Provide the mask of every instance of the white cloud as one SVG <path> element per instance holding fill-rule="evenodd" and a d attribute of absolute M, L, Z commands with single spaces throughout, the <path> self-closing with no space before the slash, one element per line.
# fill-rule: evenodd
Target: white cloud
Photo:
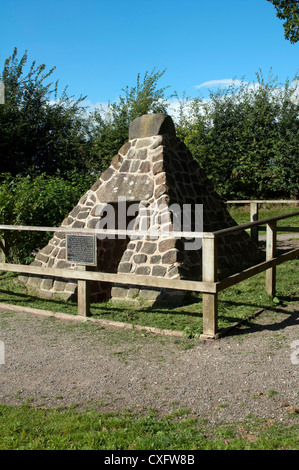
<path fill-rule="evenodd" d="M 225 87 L 232 86 L 236 86 L 241 85 L 248 82 L 246 82 L 235 79 L 221 79 L 217 80 L 213 80 L 207 81 L 199 85 L 198 85 L 194 87 L 198 89 L 201 88 L 211 88 L 225 86 Z"/>
<path fill-rule="evenodd" d="M 294 80 L 291 84 L 291 88 L 293 91 L 293 95 L 292 93 L 291 99 L 295 104 L 299 104 L 299 80 Z"/>
<path fill-rule="evenodd" d="M 87 112 L 92 112 L 96 110 L 97 109 L 100 111 L 108 112 L 108 103 L 102 102 L 100 102 L 92 103 L 88 98 L 80 103 L 80 106 L 86 108 Z"/>
<path fill-rule="evenodd" d="M 177 119 L 178 119 L 180 112 L 180 104 L 179 100 L 175 99 L 171 99 L 173 100 L 169 100 L 167 104 L 167 111 L 172 118 L 176 120 Z"/>

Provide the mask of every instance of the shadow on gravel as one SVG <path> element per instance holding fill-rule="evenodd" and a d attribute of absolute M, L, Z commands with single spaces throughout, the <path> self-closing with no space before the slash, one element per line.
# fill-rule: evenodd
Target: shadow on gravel
<path fill-rule="evenodd" d="M 256 316 L 249 319 L 243 321 L 239 324 L 228 328 L 229 332 L 225 335 L 234 336 L 240 336 L 244 335 L 253 334 L 257 332 L 266 331 L 270 331 L 274 332 L 281 331 L 288 327 L 299 327 L 299 310 L 291 311 L 281 308 L 273 308 L 265 307 L 265 309 L 261 309 Z M 263 316 L 263 314 L 268 314 L 272 312 L 280 315 L 272 316 L 268 315 L 262 319 L 259 323 L 255 320 L 258 316 Z M 285 315 L 282 319 L 281 315 Z"/>

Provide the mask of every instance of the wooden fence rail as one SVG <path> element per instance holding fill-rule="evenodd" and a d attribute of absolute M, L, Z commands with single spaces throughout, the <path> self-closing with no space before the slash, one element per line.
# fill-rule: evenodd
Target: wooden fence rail
<path fill-rule="evenodd" d="M 250 221 L 253 222 L 259 220 L 259 206 L 263 204 L 291 204 L 299 205 L 299 200 L 230 200 L 225 202 L 228 204 L 250 204 Z M 265 227 L 253 226 L 251 229 L 251 236 L 252 240 L 258 243 L 259 230 L 265 230 Z M 279 227 L 279 231 L 294 232 L 298 232 L 299 228 L 291 227 Z"/>
<path fill-rule="evenodd" d="M 124 284 L 164 288 L 199 292 L 203 294 L 203 331 L 202 338 L 216 338 L 218 331 L 218 293 L 223 290 L 266 270 L 266 291 L 271 297 L 275 296 L 276 282 L 276 266 L 299 256 L 299 248 L 293 249 L 277 257 L 276 251 L 277 221 L 299 215 L 299 211 L 254 221 L 213 232 L 169 232 L 168 237 L 202 238 L 202 281 L 177 280 L 148 276 L 86 271 L 80 267 L 76 269 L 47 268 L 6 263 L 0 263 L 0 270 L 7 271 L 77 280 L 80 285 L 78 292 L 78 315 L 89 315 L 89 300 L 87 292 L 88 281 L 98 281 L 115 282 L 119 284 Z M 261 225 L 266 225 L 266 257 L 265 261 L 219 281 L 217 279 L 217 243 L 219 237 L 247 229 L 251 229 Z M 139 237 L 148 236 L 148 232 L 117 230 L 91 229 L 72 229 L 65 227 L 44 227 L 22 226 L 0 225 L 0 230 L 19 230 L 57 232 L 88 234 L 101 234 L 123 235 Z"/>

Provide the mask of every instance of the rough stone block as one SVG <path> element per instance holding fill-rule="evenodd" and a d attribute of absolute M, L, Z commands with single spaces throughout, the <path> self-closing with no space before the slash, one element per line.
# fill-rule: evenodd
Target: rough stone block
<path fill-rule="evenodd" d="M 45 278 L 47 279 L 43 279 L 41 283 L 40 288 L 43 290 L 48 290 L 52 289 L 54 281 L 53 278 Z"/>
<path fill-rule="evenodd" d="M 140 161 L 138 160 L 133 160 L 131 164 L 131 169 L 130 169 L 132 173 L 136 173 L 138 170 L 140 166 Z"/>
<path fill-rule="evenodd" d="M 81 206 L 79 205 L 75 206 L 74 209 L 70 212 L 69 216 L 70 216 L 75 219 L 79 212 L 80 212 L 81 208 Z"/>
<path fill-rule="evenodd" d="M 177 262 L 177 250 L 170 250 L 172 251 L 167 251 L 162 257 L 162 263 L 165 264 L 172 264 L 176 262 Z"/>
<path fill-rule="evenodd" d="M 116 177 L 110 180 L 97 191 L 97 198 L 103 203 L 118 203 L 119 197 L 125 197 L 131 201 L 139 202 L 142 200 L 147 200 L 153 195 L 153 181 L 147 174 L 132 174 L 118 173 Z"/>
<path fill-rule="evenodd" d="M 127 262 L 126 263 L 122 262 L 119 264 L 118 271 L 120 273 L 130 273 L 132 266 L 132 264 Z"/>
<path fill-rule="evenodd" d="M 40 251 L 37 256 L 42 254 L 45 255 L 50 255 L 52 252 L 54 248 L 54 246 L 50 244 L 49 244 L 41 250 Z"/>
<path fill-rule="evenodd" d="M 122 299 L 127 297 L 127 293 L 128 293 L 127 289 L 125 287 L 121 287 L 115 286 L 116 287 L 112 287 L 111 294 L 113 298 L 120 298 Z"/>
<path fill-rule="evenodd" d="M 138 149 L 136 157 L 137 158 L 140 160 L 146 160 L 147 156 L 147 149 L 145 148 L 140 148 L 142 149 Z"/>
<path fill-rule="evenodd" d="M 40 252 L 36 255 L 36 258 L 35 259 L 39 261 L 42 261 L 43 263 L 47 263 L 49 259 L 49 257 L 45 255 Z"/>
<path fill-rule="evenodd" d="M 53 289 L 58 292 L 62 292 L 64 291 L 66 287 L 66 283 L 65 281 L 55 280 L 54 282 Z"/>
<path fill-rule="evenodd" d="M 171 239 L 162 240 L 159 244 L 159 251 L 163 253 L 174 248 L 175 248 L 175 240 L 170 238 Z"/>
<path fill-rule="evenodd" d="M 153 136 L 168 134 L 175 136 L 176 135 L 174 125 L 172 119 L 168 115 L 160 113 L 162 114 L 152 114 L 144 115 L 133 120 L 129 128 L 129 140 Z"/>
<path fill-rule="evenodd" d="M 139 294 L 140 290 L 140 288 L 136 287 L 130 287 L 128 290 L 128 297 L 132 298 L 136 298 Z"/>
<path fill-rule="evenodd" d="M 150 258 L 150 263 L 153 264 L 157 264 L 161 262 L 161 255 L 155 255 Z"/>
<path fill-rule="evenodd" d="M 27 287 L 33 288 L 34 289 L 38 289 L 40 286 L 43 279 L 42 278 L 35 275 L 31 275 L 29 278 L 27 283 Z"/>
<path fill-rule="evenodd" d="M 152 270 L 152 275 L 154 276 L 158 276 L 162 277 L 166 274 L 167 268 L 164 266 L 154 266 Z"/>
<path fill-rule="evenodd" d="M 163 171 L 164 171 L 164 163 L 162 160 L 157 162 L 153 165 L 153 171 L 152 169 L 153 175 L 155 175 Z"/>
<path fill-rule="evenodd" d="M 59 251 L 58 258 L 58 259 L 62 259 L 65 260 L 66 258 L 66 250 L 67 249 L 63 248 Z"/>
<path fill-rule="evenodd" d="M 139 173 L 148 173 L 150 170 L 150 162 L 146 161 L 143 161 L 140 166 L 138 170 Z"/>
<path fill-rule="evenodd" d="M 157 244 L 154 242 L 144 242 L 142 249 L 142 252 L 148 254 L 152 254 L 156 251 L 157 247 Z"/>
<path fill-rule="evenodd" d="M 158 289 L 147 289 L 143 288 L 145 289 L 140 289 L 139 297 L 146 300 L 156 300 L 157 298 L 160 294 L 160 290 Z"/>
<path fill-rule="evenodd" d="M 89 213 L 88 211 L 82 211 L 78 214 L 77 218 L 81 220 L 85 220 L 88 217 Z"/>
<path fill-rule="evenodd" d="M 161 196 L 167 192 L 167 186 L 164 184 L 162 184 L 156 188 L 154 195 L 155 199 L 157 199 Z"/>
<path fill-rule="evenodd" d="M 138 254 L 133 257 L 133 261 L 137 264 L 145 263 L 147 260 L 147 255 L 145 254 Z"/>
<path fill-rule="evenodd" d="M 109 167 L 105 172 L 101 174 L 101 180 L 104 181 L 108 181 L 112 176 L 115 172 L 114 168 Z"/>
<path fill-rule="evenodd" d="M 136 275 L 149 275 L 151 270 L 152 269 L 148 266 L 139 266 L 141 267 L 137 267 L 136 271 Z"/>
<path fill-rule="evenodd" d="M 125 156 L 127 154 L 131 147 L 131 143 L 130 142 L 127 142 L 120 148 L 119 153 L 120 155 Z"/>

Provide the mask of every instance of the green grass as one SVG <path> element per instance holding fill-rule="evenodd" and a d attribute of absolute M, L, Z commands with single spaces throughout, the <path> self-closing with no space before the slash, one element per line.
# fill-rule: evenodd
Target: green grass
<path fill-rule="evenodd" d="M 0 450 L 125 450 L 256 450 L 299 450 L 297 418 L 289 418 L 289 423 L 276 423 L 272 421 L 248 417 L 244 421 L 230 424 L 214 426 L 209 424 L 209 420 L 193 415 L 189 410 L 182 410 L 164 417 L 157 417 L 155 410 L 151 410 L 145 415 L 136 414 L 126 411 L 121 413 L 111 412 L 102 413 L 93 409 L 79 410 L 70 408 L 42 409 L 30 407 L 27 403 L 20 406 L 12 406 L 0 405 Z"/>
<path fill-rule="evenodd" d="M 251 278 L 219 293 L 219 329 L 227 327 L 251 315 L 262 307 L 275 312 L 282 306 L 291 303 L 298 305 L 298 260 L 291 260 L 277 267 L 277 297 L 273 300 L 265 293 L 265 272 Z M 202 333 L 202 296 L 198 294 L 190 294 L 184 305 L 177 307 L 162 308 L 146 307 L 140 303 L 135 304 L 106 302 L 91 305 L 91 313 L 94 317 L 165 329 L 184 331 L 187 336 L 191 337 Z M 77 315 L 77 304 L 58 300 L 40 298 L 33 294 L 29 294 L 22 284 L 18 280 L 18 274 L 0 272 L 0 302 L 12 303 L 21 306 L 26 306 L 58 312 L 62 312 Z M 297 210 L 297 207 L 282 205 L 263 205 L 260 210 L 260 217 L 268 217 Z M 239 224 L 249 221 L 249 206 L 228 205 L 230 212 Z M 298 224 L 298 215 L 295 220 L 289 219 L 287 225 Z"/>
<path fill-rule="evenodd" d="M 299 210 L 298 206 L 294 204 L 260 204 L 259 207 L 259 220 L 267 218 L 281 215 L 291 213 Z M 244 224 L 250 222 L 250 207 L 248 204 L 244 205 L 234 204 L 227 204 L 227 208 L 230 214 L 238 224 Z M 278 221 L 277 224 L 278 227 L 299 227 L 299 215 Z M 294 237 L 296 238 L 296 233 L 294 233 Z M 279 233 L 286 233 L 284 232 L 278 232 Z M 260 233 L 264 233 L 261 230 Z M 298 233 L 297 236 L 299 237 Z"/>
<path fill-rule="evenodd" d="M 164 417 L 159 417 L 154 410 L 144 411 L 144 414 L 135 414 L 129 410 L 121 412 L 100 412 L 93 409 L 80 410 L 75 407 L 48 409 L 30 406 L 29 401 L 19 406 L 0 405 L 0 450 L 76 450 L 83 449 L 94 450 L 98 449 L 109 450 L 201 450 L 299 450 L 298 429 L 298 414 L 289 417 L 282 422 L 249 416 L 241 422 L 225 423 L 216 426 L 210 423 L 208 418 L 204 419 L 188 410 L 176 410 Z M 277 267 L 277 296 L 273 301 L 265 292 L 265 272 L 224 291 L 219 294 L 219 328 L 226 327 L 244 318 L 263 307 L 275 314 L 279 312 L 281 307 L 289 304 L 298 305 L 298 260 L 292 260 Z M 177 308 L 147 308 L 141 305 L 117 304 L 110 303 L 92 304 L 91 311 L 93 316 L 143 325 L 184 331 L 191 337 L 202 331 L 202 308 L 201 295 L 193 295 L 185 305 Z M 0 301 L 17 305 L 68 313 L 77 315 L 77 307 L 75 303 L 44 299 L 29 294 L 18 280 L 18 274 L 1 272 L 0 277 Z M 249 221 L 249 213 L 238 209 L 235 218 L 240 224 Z M 268 217 L 275 215 L 273 211 L 261 212 L 259 217 Z M 277 393 L 270 389 L 267 396 L 272 397 Z"/>
<path fill-rule="evenodd" d="M 275 312 L 279 310 L 281 306 L 291 304 L 298 305 L 298 260 L 291 260 L 277 267 L 277 295 L 273 300 L 265 293 L 265 273 L 262 273 L 225 290 L 219 293 L 219 311 L 218 315 L 219 329 L 227 327 L 246 318 L 262 308 Z M 199 335 L 202 331 L 202 295 L 190 295 L 184 306 L 166 308 L 146 307 L 141 304 L 119 303 L 115 304 L 111 302 L 91 304 L 91 313 L 94 318 L 100 318 L 165 329 L 184 331 L 187 336 Z M 2 273 L 0 275 L 0 302 L 9 303 L 16 305 L 72 314 L 77 315 L 77 307 L 76 303 L 54 300 L 44 299 L 28 293 L 24 287 L 18 280 L 18 275 L 14 273 Z"/>

